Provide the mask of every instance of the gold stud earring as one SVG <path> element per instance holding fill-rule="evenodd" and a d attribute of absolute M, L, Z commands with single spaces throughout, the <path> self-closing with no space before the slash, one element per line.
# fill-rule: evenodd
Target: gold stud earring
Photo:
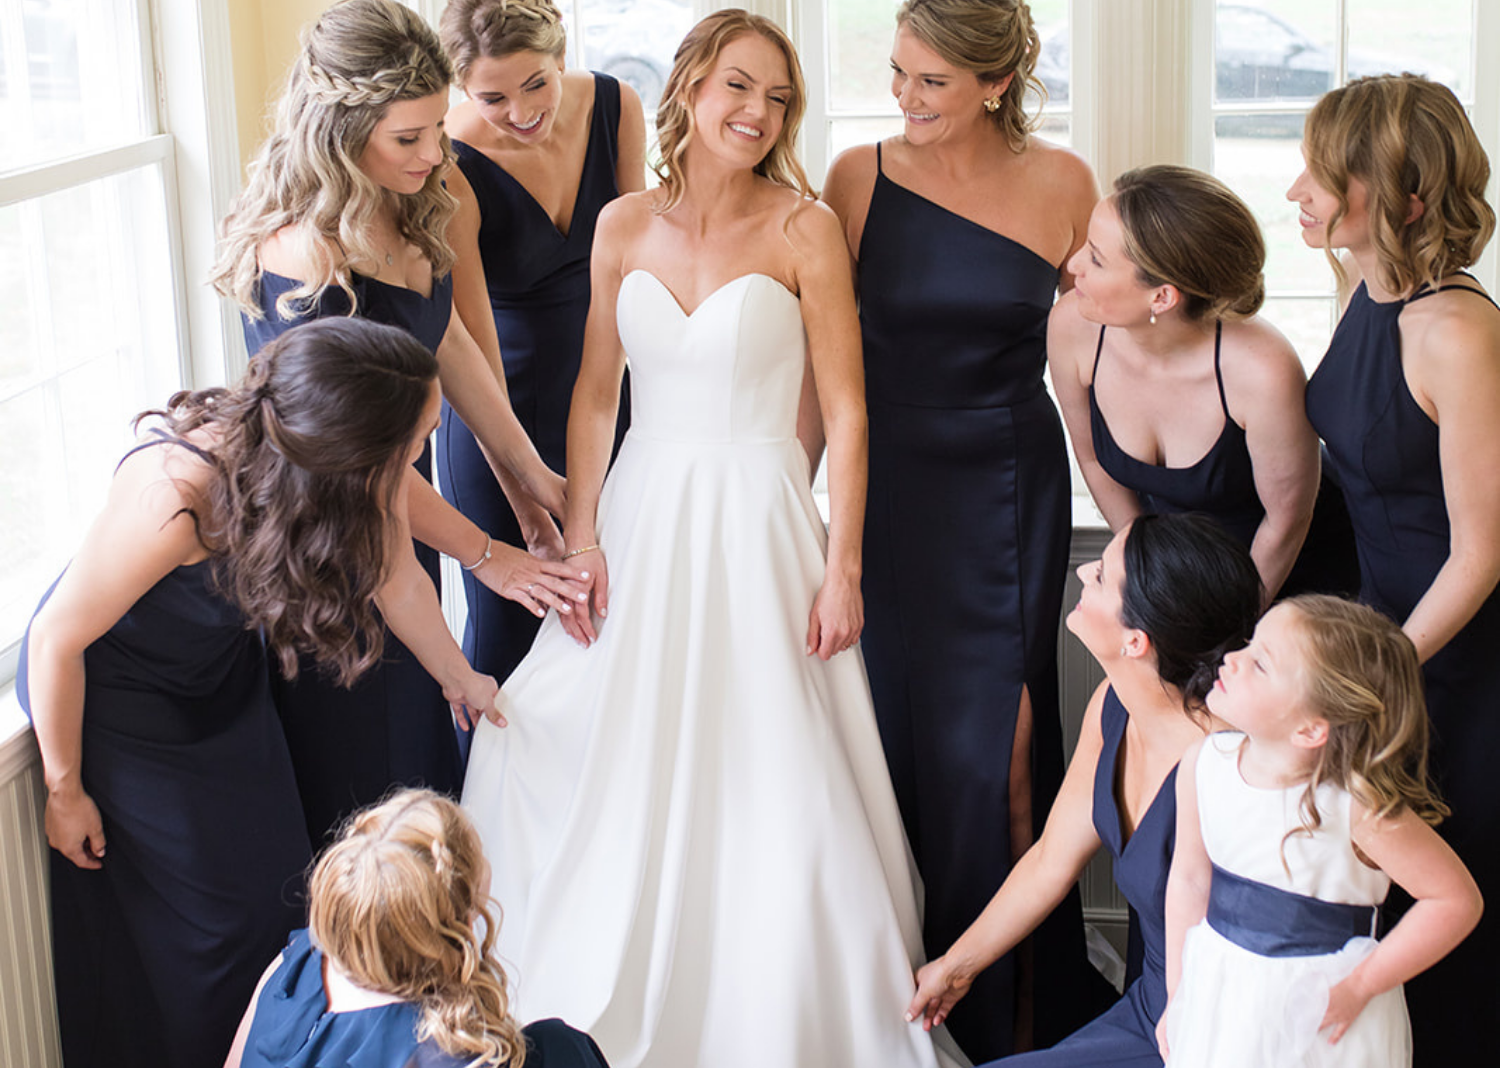
<path fill-rule="evenodd" d="M 986 111 L 992 114 L 999 110 L 1001 103 L 1001 97 L 997 95 L 985 99 L 983 105 Z"/>

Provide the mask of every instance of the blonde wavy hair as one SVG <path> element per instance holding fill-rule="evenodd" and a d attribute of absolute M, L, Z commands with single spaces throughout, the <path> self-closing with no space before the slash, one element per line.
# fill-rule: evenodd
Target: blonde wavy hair
<path fill-rule="evenodd" d="M 657 112 L 659 159 L 652 164 L 663 191 L 652 210 L 659 215 L 668 212 L 679 203 L 687 189 L 682 159 L 696 132 L 692 108 L 698 88 L 711 72 L 725 46 L 741 37 L 755 33 L 779 48 L 786 62 L 792 85 L 780 136 L 753 172 L 812 199 L 817 196 L 794 150 L 806 106 L 806 83 L 796 50 L 783 30 L 768 18 L 735 8 L 714 12 L 693 27 L 679 46 Z"/>
<path fill-rule="evenodd" d="M 1393 292 L 1407 293 L 1421 285 L 1436 285 L 1441 279 L 1476 262 L 1495 228 L 1495 213 L 1485 199 L 1490 164 L 1461 104 L 1448 87 L 1410 73 L 1360 78 L 1319 98 L 1305 121 L 1304 147 L 1309 171 L 1315 180 L 1338 199 L 1338 209 L 1325 226 L 1325 252 L 1342 282 L 1346 277 L 1328 239 L 1349 210 L 1349 180 L 1357 178 L 1368 188 L 1370 237 L 1378 255 L 1381 284 Z M 1422 215 L 1408 223 L 1413 194 L 1424 204 Z"/>
<path fill-rule="evenodd" d="M 439 26 L 440 38 L 455 71 L 457 82 L 461 87 L 466 81 L 473 63 L 480 58 L 498 58 L 518 52 L 533 52 L 561 59 L 566 52 L 566 35 L 561 15 L 551 0 L 450 0 L 443 12 Z"/>
<path fill-rule="evenodd" d="M 1302 659 L 1302 675 L 1309 711 L 1328 722 L 1328 740 L 1318 751 L 1317 765 L 1300 801 L 1302 825 L 1288 834 L 1311 833 L 1322 824 L 1314 796 L 1318 786 L 1328 782 L 1348 792 L 1378 818 L 1409 810 L 1428 824 L 1438 824 L 1449 812 L 1430 780 L 1428 768 L 1429 722 L 1420 665 L 1414 645 L 1397 624 L 1374 609 L 1329 595 L 1307 594 L 1289 598 L 1276 607 L 1291 613 Z"/>
<path fill-rule="evenodd" d="M 488 897 L 479 897 L 485 863 L 478 835 L 465 813 L 453 801 L 429 790 L 404 789 L 351 817 L 335 842 L 319 858 L 310 881 L 310 932 L 315 943 L 343 975 L 361 987 L 419 1004 L 418 1039 L 434 1041 L 446 1054 L 468 1058 L 471 1066 L 521 1068 L 527 1051 L 523 1034 L 509 1011 L 506 976 L 491 955 L 498 928 Z M 483 937 L 476 935 L 475 920 L 482 920 Z"/>
<path fill-rule="evenodd" d="M 1026 149 L 1029 135 L 1038 127 L 1040 112 L 1028 118 L 1024 105 L 1028 89 L 1044 102 L 1047 90 L 1034 73 L 1040 50 L 1040 40 L 1028 5 L 1020 0 L 906 0 L 896 14 L 897 25 L 906 27 L 946 62 L 974 73 L 982 81 L 998 81 L 1014 73 L 995 111 L 988 113 L 1015 152 Z"/>
<path fill-rule="evenodd" d="M 1172 285 L 1183 295 L 1182 314 L 1190 321 L 1209 319 L 1241 320 L 1257 313 L 1265 298 L 1263 268 L 1267 254 L 1260 228 L 1248 206 L 1216 177 L 1190 168 L 1172 165 L 1156 165 L 1128 171 L 1115 180 L 1111 203 L 1120 221 L 1126 253 L 1144 286 Z"/>
<path fill-rule="evenodd" d="M 295 318 L 299 307 L 317 300 L 330 285 L 339 285 L 356 304 L 351 278 L 353 262 L 378 262 L 382 254 L 370 239 L 372 219 L 384 200 L 394 196 L 395 225 L 402 239 L 418 247 L 439 276 L 447 273 L 455 259 L 444 234 L 458 202 L 441 184 L 446 165 L 435 168 L 418 194 L 393 196 L 371 180 L 357 164 L 374 129 L 392 104 L 447 92 L 453 71 L 434 32 L 414 13 L 396 0 L 345 0 L 328 9 L 306 32 L 279 103 L 274 130 L 249 166 L 249 180 L 221 224 L 218 257 L 209 279 L 218 293 L 231 298 L 252 318 L 260 318 L 258 252 L 263 243 L 290 224 L 329 250 L 320 270 L 277 300 L 276 311 L 284 318 Z M 453 157 L 446 133 L 441 141 L 445 157 Z"/>

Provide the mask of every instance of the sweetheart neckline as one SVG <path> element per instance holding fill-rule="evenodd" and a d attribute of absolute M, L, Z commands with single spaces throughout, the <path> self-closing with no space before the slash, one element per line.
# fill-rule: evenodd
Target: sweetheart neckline
<path fill-rule="evenodd" d="M 634 268 L 626 273 L 625 280 L 638 273 L 651 279 L 672 302 L 681 316 L 686 320 L 692 320 L 702 308 L 717 296 L 735 284 L 746 279 L 764 278 L 793 300 L 800 302 L 800 298 L 778 279 L 764 272 L 752 271 L 733 277 L 703 297 L 691 312 L 685 311 L 680 300 L 666 284 L 652 272 L 643 268 Z"/>

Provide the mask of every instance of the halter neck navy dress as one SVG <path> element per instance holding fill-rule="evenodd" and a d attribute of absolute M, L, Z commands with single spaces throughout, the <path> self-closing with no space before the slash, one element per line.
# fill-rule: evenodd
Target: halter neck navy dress
<path fill-rule="evenodd" d="M 1442 482 L 1438 428 L 1410 394 L 1403 371 L 1399 319 L 1405 305 L 1438 291 L 1422 289 L 1407 301 L 1375 302 L 1362 284 L 1353 296 L 1307 389 L 1307 414 L 1325 442 L 1343 488 L 1356 533 L 1361 576 L 1360 599 L 1404 623 L 1450 554 L 1450 528 Z M 1493 973 L 1500 944 L 1500 793 L 1494 780 L 1500 742 L 1500 591 L 1492 591 L 1470 622 L 1423 666 L 1432 729 L 1432 766 L 1440 792 L 1453 811 L 1438 829 L 1471 870 L 1489 906 L 1476 931 L 1448 957 L 1406 985 L 1417 1065 L 1473 1064 L 1478 1050 L 1490 1047 L 1492 1024 L 1500 1010 L 1500 986 Z M 1491 299 L 1466 285 L 1447 285 L 1443 290 L 1466 289 L 1478 301 Z"/>
<path fill-rule="evenodd" d="M 1178 768 L 1171 769 L 1131 836 L 1127 840 L 1114 787 L 1120 773 L 1121 749 L 1130 714 L 1112 689 L 1107 690 L 1101 711 L 1102 748 L 1096 770 L 1093 800 L 1093 824 L 1113 862 L 1113 879 L 1131 907 L 1125 994 L 1112 1008 L 1051 1049 L 1005 1058 L 997 1064 L 1034 1068 L 1162 1068 L 1154 1030 L 1166 1006 L 1165 895 L 1174 847 L 1177 816 L 1175 783 Z"/>
<path fill-rule="evenodd" d="M 82 870 L 55 850 L 50 852 L 53 959 L 63 1053 L 68 1068 L 189 1068 L 222 1063 L 265 962 L 301 920 L 302 873 L 311 857 L 289 756 L 273 707 L 263 644 L 237 607 L 214 590 L 211 559 L 169 571 L 86 651 L 81 781 L 100 811 L 108 849 L 101 870 Z M 23 641 L 17 680 L 17 697 L 30 715 L 27 647 Z M 181 441 L 162 435 L 139 448 Z"/>
<path fill-rule="evenodd" d="M 869 485 L 864 538 L 865 657 L 884 749 L 910 842 L 926 891 L 924 938 L 928 955 L 942 954 L 979 914 L 1010 871 L 1009 766 L 1022 688 L 1029 690 L 1034 727 L 1033 806 L 1038 832 L 1061 780 L 1062 762 L 1057 700 L 1056 644 L 1071 532 L 1069 471 L 1060 419 L 1043 383 L 1046 326 L 1060 271 L 1032 251 L 893 183 L 879 167 L 857 260 L 869 424 Z M 1014 991 L 1009 956 L 985 972 L 950 1018 L 949 1028 L 966 1053 L 977 1060 L 1011 1052 Z M 1038 1039 L 1049 1041 L 1071 1028 L 1050 1028 L 1045 1015 L 1078 995 L 1076 989 L 1048 994 L 1048 968 L 1083 964 L 1081 924 L 1075 898 L 1050 928 L 1072 945 L 1036 951 Z"/>
<path fill-rule="evenodd" d="M 245 1047 L 241 1068 L 463 1068 L 468 1058 L 445 1054 L 433 1040 L 419 1040 L 416 1035 L 420 1009 L 415 1002 L 398 1002 L 350 1011 L 329 1011 L 323 976 L 323 956 L 305 929 L 294 932 L 259 997 Z M 592 1038 L 553 1018 L 529 1024 L 523 1032 L 527 1044 L 525 1063 L 529 1068 L 608 1068 Z"/>
<path fill-rule="evenodd" d="M 590 300 L 590 257 L 597 216 L 605 205 L 617 197 L 618 130 L 621 110 L 619 82 L 609 75 L 594 73 L 594 102 L 586 151 L 569 231 L 564 235 L 522 184 L 479 150 L 458 140 L 453 142 L 459 168 L 471 184 L 480 209 L 479 247 L 499 340 L 511 405 L 544 462 L 565 475 L 567 420 L 582 353 L 584 331 Z M 441 492 L 453 505 L 502 542 L 525 545 L 518 522 L 468 428 L 444 402 L 437 457 Z M 503 599 L 465 572 L 464 585 L 468 614 L 462 648 L 476 669 L 504 681 L 530 648 L 541 621 L 522 606 Z M 615 448 L 628 425 L 628 410 L 623 399 Z"/>
<path fill-rule="evenodd" d="M 1144 513 L 1199 513 L 1213 518 L 1248 549 L 1265 514 L 1254 479 L 1254 470 L 1244 431 L 1230 413 L 1221 367 L 1222 321 L 1215 328 L 1214 371 L 1224 423 L 1220 436 L 1202 458 L 1187 467 L 1170 467 L 1148 463 L 1129 454 L 1118 445 L 1099 406 L 1096 391 L 1106 328 L 1101 326 L 1089 392 L 1090 426 L 1095 453 L 1102 469 L 1118 484 L 1136 492 Z M 1335 482 L 1326 475 L 1321 479 L 1313 520 L 1303 546 L 1278 596 L 1307 592 L 1352 594 L 1357 588 L 1352 530 Z"/>
<path fill-rule="evenodd" d="M 316 845 L 353 810 L 380 799 L 394 785 L 427 786 L 456 797 L 463 781 L 452 714 L 438 684 L 393 634 L 386 632 L 382 661 L 350 688 L 343 688 L 322 672 L 311 658 L 303 656 L 296 680 L 285 679 L 273 663 L 273 690 L 294 762 L 310 838 Z M 452 277 L 435 278 L 430 296 L 356 273 L 352 280 L 358 316 L 405 329 L 434 353 L 445 334 L 452 308 Z M 337 285 L 326 288 L 316 306 L 292 321 L 280 318 L 275 307 L 278 297 L 301 283 L 270 272 L 262 273 L 258 298 L 266 317 L 259 320 L 243 319 L 246 342 L 252 356 L 281 333 L 311 319 L 349 314 L 349 298 Z M 437 551 L 415 542 L 417 557 L 437 588 L 440 580 Z M 416 465 L 424 478 L 431 478 L 430 449 L 424 450 Z"/>

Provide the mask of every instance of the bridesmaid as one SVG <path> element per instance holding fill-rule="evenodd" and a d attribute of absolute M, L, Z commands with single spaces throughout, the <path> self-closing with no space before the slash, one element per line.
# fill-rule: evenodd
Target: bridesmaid
<path fill-rule="evenodd" d="M 465 326 L 504 378 L 514 411 L 549 468 L 564 469 L 567 415 L 579 368 L 590 295 L 590 254 L 598 211 L 621 193 L 644 190 L 645 123 L 638 95 L 608 75 L 564 70 L 565 36 L 560 14 L 550 0 L 452 0 L 444 11 L 439 32 L 466 99 L 448 111 L 447 124 L 459 166 L 447 178 L 460 206 L 447 232 L 457 257 L 453 270 L 455 307 Z M 502 499 L 473 435 L 446 403 L 436 456 L 443 494 L 453 505 L 503 541 L 526 545 L 539 556 L 556 560 L 562 553 L 561 537 L 545 509 L 512 490 L 513 509 Z M 522 606 L 508 603 L 466 573 L 467 621 L 463 647 L 470 660 L 503 681 L 534 640 L 539 620 Z M 616 443 L 628 416 L 622 405 Z"/>
<path fill-rule="evenodd" d="M 1086 244 L 1068 263 L 1076 287 L 1057 302 L 1048 327 L 1048 355 L 1054 385 L 1081 471 L 1110 527 L 1117 531 L 1142 512 L 1197 512 L 1213 517 L 1251 550 L 1269 602 L 1292 570 L 1311 520 L 1319 479 L 1318 444 L 1304 413 L 1305 376 L 1294 349 L 1276 329 L 1256 315 L 1264 299 L 1264 242 L 1250 209 L 1215 177 L 1185 167 L 1155 166 L 1127 172 L 1093 211 Z"/>
<path fill-rule="evenodd" d="M 290 670 L 322 670 L 344 680 L 369 672 L 382 654 L 383 619 L 442 682 L 442 695 L 475 713 L 492 709 L 497 683 L 472 671 L 447 632 L 434 590 L 409 549 L 405 471 L 438 421 L 437 363 L 410 335 L 390 327 L 339 318 L 292 332 L 268 347 L 236 387 L 178 394 L 117 469 L 106 505 L 33 619 L 21 657 L 17 691 L 35 726 L 48 793 L 44 820 L 51 852 L 52 942 L 63 1048 L 68 1068 L 193 1068 L 222 1063 L 257 977 L 300 919 L 299 890 L 310 853 L 287 747 L 270 698 L 267 655 Z"/>
<path fill-rule="evenodd" d="M 1177 764 L 1183 753 L 1214 727 L 1203 702 L 1221 657 L 1247 643 L 1259 614 L 1261 583 L 1246 550 L 1213 522 L 1193 515 L 1144 515 L 1116 535 L 1099 560 L 1078 569 L 1084 589 L 1066 624 L 1105 670 L 1106 678 L 1090 701 L 1068 772 L 1041 837 L 1019 862 L 982 913 L 944 954 L 921 969 L 909 1014 L 940 1025 L 982 971 L 1034 928 L 1075 882 L 1101 845 L 1111 853 L 1115 883 L 1133 909 L 1126 992 L 1115 1006 L 1052 1049 L 1006 1058 L 1000 1063 L 1031 1068 L 1161 1068 L 1155 1030 L 1166 1004 L 1165 893 L 1175 837 Z"/>
<path fill-rule="evenodd" d="M 1287 194 L 1301 209 L 1303 240 L 1328 254 L 1343 282 L 1357 284 L 1307 393 L 1307 414 L 1324 440 L 1344 490 L 1358 543 L 1362 599 L 1400 621 L 1424 662 L 1436 781 L 1453 814 L 1440 828 L 1491 902 L 1500 901 L 1500 791 L 1495 784 L 1494 757 L 1500 750 L 1500 718 L 1492 713 L 1500 688 L 1500 437 L 1494 430 L 1500 399 L 1500 309 L 1466 269 L 1477 260 L 1494 229 L 1494 212 L 1484 199 L 1491 168 L 1464 109 L 1448 88 L 1412 74 L 1361 79 L 1323 96 L 1308 116 L 1303 147 L 1307 166 Z M 1500 919 L 1492 908 L 1459 950 L 1407 985 L 1417 1065 L 1469 1064 L 1489 1044 L 1500 1001 L 1494 970 L 1500 947 Z M 1332 257 L 1334 248 L 1347 251 L 1342 265 Z"/>
<path fill-rule="evenodd" d="M 841 218 L 857 265 L 870 426 L 869 495 L 864 542 L 867 624 L 863 641 L 882 739 L 913 852 L 926 886 L 925 943 L 937 954 L 957 937 L 1031 842 L 1056 790 L 1062 771 L 1055 651 L 1071 526 L 1068 464 L 1060 420 L 1043 384 L 1046 319 L 1058 289 L 1072 286 L 1064 265 L 1083 242 L 1096 191 L 1093 175 L 1077 155 L 1037 139 L 1024 107 L 1040 45 L 1027 5 L 1012 0 L 907 0 L 897 13 L 892 89 L 906 122 L 903 136 L 841 154 L 829 172 L 825 197 Z M 971 1007 L 954 1017 L 953 1034 L 974 1059 L 994 1057 L 1012 1050 L 1013 975 L 1009 959 L 987 972 Z M 1057 928 L 1072 945 L 1037 953 L 1039 967 L 1082 965 L 1081 921 L 1075 909 Z M 1075 990 L 1037 993 L 1038 1006 L 1063 1006 L 1079 999 Z M 1058 1037 L 1066 1028 L 1043 1025 L 1038 1037 Z"/>
<path fill-rule="evenodd" d="M 449 149 L 442 127 L 451 70 L 434 33 L 410 10 L 395 0 L 350 0 L 328 9 L 308 31 L 279 108 L 276 127 L 251 166 L 251 181 L 226 216 L 214 285 L 242 307 L 249 350 L 312 318 L 351 314 L 403 327 L 436 354 L 445 394 L 456 399 L 469 423 L 481 429 L 490 457 L 530 493 L 560 511 L 563 484 L 540 460 L 510 408 L 503 389 L 452 312 L 451 252 L 444 234 L 456 202 L 441 186 Z M 316 844 L 353 809 L 379 799 L 396 782 L 458 793 L 462 772 L 452 718 L 432 678 L 392 639 L 380 667 L 349 689 L 311 669 L 273 680 L 296 770 L 310 836 Z M 538 614 L 549 606 L 565 610 L 577 570 L 558 563 L 540 563 L 517 548 L 498 543 L 441 499 L 427 480 L 431 454 L 425 449 L 408 478 L 419 557 L 436 585 L 438 549 L 452 555 L 480 580 Z"/>

